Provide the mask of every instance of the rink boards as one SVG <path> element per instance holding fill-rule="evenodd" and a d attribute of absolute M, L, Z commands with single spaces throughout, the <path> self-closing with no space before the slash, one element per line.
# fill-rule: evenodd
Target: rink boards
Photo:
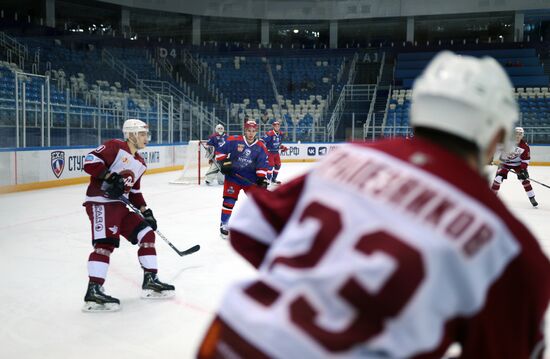
<path fill-rule="evenodd" d="M 0 193 L 14 192 L 88 182 L 88 177 L 83 170 L 84 157 L 95 148 L 91 147 L 56 147 L 46 149 L 42 148 L 12 149 L 0 150 Z M 147 163 L 148 168 L 147 174 L 179 170 L 183 168 L 186 143 L 177 145 L 152 145 L 140 152 Z M 287 145 L 288 151 L 281 153 L 281 162 L 313 162 L 320 159 L 342 143 L 296 143 Z M 531 150 L 531 165 L 550 165 L 550 145 L 532 145 Z"/>
<path fill-rule="evenodd" d="M 20 191 L 83 183 L 89 180 L 87 175 L 83 170 L 84 158 L 95 147 L 54 147 L 50 148 L 41 148 L 11 149 L 0 150 L 0 193 Z M 183 168 L 186 143 L 178 145 L 152 145 L 140 152 L 147 163 L 148 168 L 147 173 L 155 173 L 178 170 Z M 313 143 L 300 143 L 298 144 L 287 144 L 288 151 L 281 154 L 281 161 L 286 162 L 311 162 L 319 160 L 331 150 L 341 144 Z"/>

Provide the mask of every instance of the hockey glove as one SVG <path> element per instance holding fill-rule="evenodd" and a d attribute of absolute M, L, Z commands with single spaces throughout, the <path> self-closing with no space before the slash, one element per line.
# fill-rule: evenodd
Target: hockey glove
<path fill-rule="evenodd" d="M 104 186 L 103 184 L 104 191 L 106 196 L 113 199 L 117 199 L 124 194 L 125 190 L 125 183 L 124 178 L 119 174 L 113 171 L 109 177 L 104 180 Z"/>
<path fill-rule="evenodd" d="M 282 145 L 280 147 L 281 152 L 286 152 L 288 149 L 286 146 Z"/>
<path fill-rule="evenodd" d="M 266 189 L 267 189 L 268 185 L 268 183 L 265 178 L 261 177 L 259 177 L 256 181 L 256 185 L 261 188 Z"/>
<path fill-rule="evenodd" d="M 529 174 L 527 170 L 525 169 L 521 169 L 517 174 L 517 178 L 520 180 L 527 180 L 529 178 Z"/>
<path fill-rule="evenodd" d="M 220 172 L 225 175 L 228 175 L 232 170 L 232 162 L 229 160 L 223 160 L 218 162 L 220 168 Z"/>
<path fill-rule="evenodd" d="M 150 227 L 154 230 L 158 229 L 157 228 L 157 222 L 155 218 L 151 209 L 148 209 L 143 212 L 142 212 L 144 219 Z"/>

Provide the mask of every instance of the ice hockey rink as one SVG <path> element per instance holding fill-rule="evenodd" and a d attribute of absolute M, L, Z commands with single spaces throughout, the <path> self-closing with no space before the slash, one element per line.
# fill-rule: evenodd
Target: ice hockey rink
<path fill-rule="evenodd" d="M 159 230 L 180 250 L 200 243 L 201 251 L 181 258 L 158 237 L 159 278 L 176 286 L 176 297 L 170 300 L 140 300 L 142 273 L 137 260 L 136 248 L 124 240 L 111 257 L 111 264 L 105 286 L 107 293 L 121 300 L 122 310 L 112 313 L 83 313 L 81 309 L 87 282 L 87 258 L 91 250 L 89 221 L 82 206 L 86 185 L 79 185 L 0 195 L 0 286 L 0 358 L 115 358 L 120 359 L 159 358 L 192 358 L 206 328 L 211 320 L 226 287 L 233 281 L 253 275 L 255 270 L 232 251 L 228 243 L 218 237 L 222 187 L 168 184 L 178 173 L 171 172 L 144 176 L 142 186 L 143 192 L 159 223 Z M 533 183 L 539 208 L 533 209 L 520 184 L 512 175 L 503 184 L 499 195 L 509 207 L 538 237 L 544 250 L 550 255 L 550 189 Z M 314 164 L 284 163 L 279 178 L 284 181 L 305 171 Z M 550 167 L 530 167 L 531 178 L 550 185 Z M 242 194 L 235 211 L 245 198 Z"/>

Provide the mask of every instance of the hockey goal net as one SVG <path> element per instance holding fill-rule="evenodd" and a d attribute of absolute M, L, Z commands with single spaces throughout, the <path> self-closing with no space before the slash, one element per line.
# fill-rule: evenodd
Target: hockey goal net
<path fill-rule="evenodd" d="M 176 184 L 201 184 L 205 178 L 205 176 L 210 166 L 209 163 L 209 152 L 206 148 L 204 140 L 202 146 L 200 141 L 194 140 L 189 142 L 185 150 L 183 161 L 183 170 L 180 176 L 176 179 L 170 182 Z"/>

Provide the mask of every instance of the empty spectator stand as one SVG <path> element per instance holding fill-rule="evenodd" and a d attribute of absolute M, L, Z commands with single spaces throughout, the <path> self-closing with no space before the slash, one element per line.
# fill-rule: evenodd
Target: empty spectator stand
<path fill-rule="evenodd" d="M 534 48 L 522 48 L 520 49 L 499 49 L 456 51 L 459 54 L 473 56 L 477 57 L 488 56 L 495 58 L 505 69 L 515 87 L 535 87 L 548 86 L 549 82 L 549 77 L 545 74 L 538 55 Z M 400 53 L 397 57 L 397 63 L 395 73 L 395 84 L 400 85 L 404 88 L 411 88 L 414 80 L 423 70 L 429 62 L 438 52 L 413 52 L 411 53 Z"/>
<path fill-rule="evenodd" d="M 311 138 L 311 126 L 322 125 L 319 120 L 326 109 L 327 97 L 330 91 L 338 91 L 346 57 L 342 54 L 318 56 L 313 54 L 300 56 L 295 50 L 292 54 L 272 54 L 266 53 L 242 56 L 244 54 L 205 54 L 199 55 L 203 64 L 213 70 L 215 84 L 227 100 L 233 123 L 240 124 L 245 117 L 266 123 L 276 120 L 281 121 L 288 132 L 297 133 L 297 139 Z"/>

